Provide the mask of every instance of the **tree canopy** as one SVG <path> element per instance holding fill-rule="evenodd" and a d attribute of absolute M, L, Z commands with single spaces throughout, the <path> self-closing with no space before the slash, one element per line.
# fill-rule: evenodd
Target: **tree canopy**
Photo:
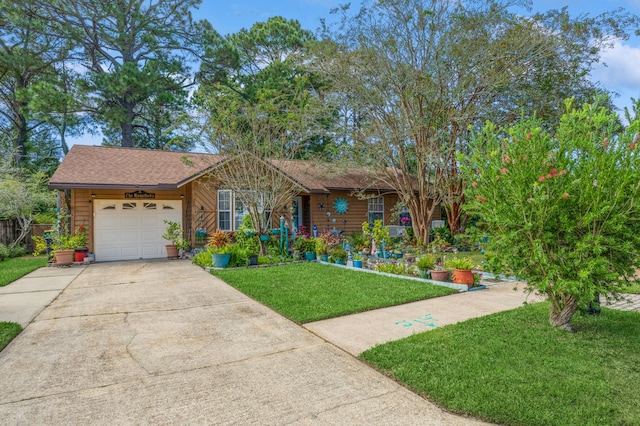
<path fill-rule="evenodd" d="M 49 0 L 38 2 L 43 18 L 51 20 L 63 30 L 60 35 L 75 44 L 74 57 L 85 69 L 77 84 L 85 96 L 82 107 L 103 130 L 108 143 L 129 146 L 172 148 L 172 144 L 162 138 L 173 131 L 172 118 L 181 114 L 185 108 L 186 90 L 193 82 L 188 64 L 190 59 L 197 60 L 201 48 L 199 28 L 191 19 L 191 9 L 199 4 L 201 0 L 120 0 L 112 2 L 98 2 L 87 0 Z M 177 146 L 182 149 L 189 148 L 194 144 L 182 140 Z"/>
<path fill-rule="evenodd" d="M 429 224 L 437 204 L 444 203 L 452 232 L 461 232 L 464 224 L 461 219 L 465 183 L 461 178 L 455 154 L 468 151 L 469 130 L 490 118 L 502 123 L 516 120 L 522 110 L 532 116 L 537 109 L 551 125 L 558 120 L 557 110 L 549 106 L 559 103 L 567 94 L 576 92 L 585 97 L 597 93 L 597 88 L 589 82 L 585 73 L 598 57 L 600 50 L 611 37 L 622 37 L 626 28 L 637 21 L 620 10 L 594 19 L 584 17 L 570 20 L 565 10 L 527 17 L 514 11 L 513 6 L 527 6 L 530 2 L 505 0 L 452 2 L 445 0 L 389 0 L 378 2 L 366 2 L 356 14 L 345 7 L 336 11 L 341 15 L 338 26 L 326 25 L 323 35 L 328 42 L 317 68 L 331 82 L 336 98 L 349 104 L 343 111 L 356 112 L 350 122 L 350 139 L 353 149 L 366 153 L 352 157 L 376 171 L 401 195 L 401 200 L 410 210 L 416 235 L 425 242 L 428 238 Z M 409 178 L 417 175 L 417 192 Z"/>

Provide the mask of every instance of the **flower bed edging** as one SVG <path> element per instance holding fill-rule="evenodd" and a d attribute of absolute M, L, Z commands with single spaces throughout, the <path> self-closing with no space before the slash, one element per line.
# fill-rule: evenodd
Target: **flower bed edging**
<path fill-rule="evenodd" d="M 412 276 L 400 275 L 377 271 L 369 269 L 349 267 L 344 265 L 338 265 L 331 263 L 327 262 L 317 261 L 318 263 L 335 267 L 339 267 L 348 269 L 360 272 L 371 273 L 380 275 L 385 276 L 397 278 L 417 281 L 424 282 L 436 285 L 450 288 L 455 289 L 461 292 L 469 291 L 468 285 L 454 284 L 456 283 L 445 282 L 430 280 Z"/>

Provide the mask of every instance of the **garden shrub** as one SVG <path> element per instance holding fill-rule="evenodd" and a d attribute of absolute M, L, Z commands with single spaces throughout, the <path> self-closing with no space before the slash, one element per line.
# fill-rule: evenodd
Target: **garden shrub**
<path fill-rule="evenodd" d="M 622 129 L 617 115 L 596 104 L 576 108 L 570 100 L 555 132 L 548 131 L 536 118 L 525 119 L 511 127 L 502 129 L 490 123 L 473 138 L 469 157 L 459 157 L 464 175 L 470 183 L 466 192 L 466 212 L 481 217 L 478 226 L 488 237 L 487 249 L 496 252 L 491 264 L 528 281 L 528 289 L 547 295 L 551 301 L 550 323 L 558 327 L 571 329 L 570 321 L 578 307 L 586 307 L 601 294 L 618 293 L 633 277 L 635 267 L 639 267 L 640 235 L 640 161 L 637 144 L 640 140 L 640 119 L 629 117 L 629 127 Z M 640 102 L 634 110 L 639 113 Z"/>
<path fill-rule="evenodd" d="M 3 244 L 0 244 L 0 261 L 11 258 L 23 256 L 26 254 L 26 248 L 20 245 L 13 247 L 7 246 Z"/>
<path fill-rule="evenodd" d="M 213 261 L 210 250 L 202 250 L 193 256 L 192 263 L 193 263 L 200 266 L 204 268 L 213 266 Z"/>

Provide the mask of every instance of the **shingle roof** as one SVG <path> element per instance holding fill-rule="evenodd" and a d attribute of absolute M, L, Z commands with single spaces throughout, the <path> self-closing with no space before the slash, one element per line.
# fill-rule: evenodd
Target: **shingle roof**
<path fill-rule="evenodd" d="M 49 187 L 55 189 L 73 188 L 156 189 L 173 189 L 178 188 L 204 174 L 225 158 L 217 155 L 114 147 L 74 145 L 68 153 L 50 180 Z M 392 191 L 391 187 L 374 179 L 370 173 L 360 169 L 341 169 L 332 165 L 313 161 L 293 160 L 270 160 L 272 164 L 302 186 L 310 193 L 327 193 L 333 190 L 344 190 L 363 189 Z"/>
<path fill-rule="evenodd" d="M 221 157 L 217 155 L 114 147 L 74 145 L 70 150 L 50 180 L 49 187 L 57 189 L 68 188 L 131 188 L 174 189 L 183 185 L 204 172 L 214 164 L 220 161 Z"/>
<path fill-rule="evenodd" d="M 370 173 L 363 169 L 347 168 L 338 167 L 332 164 L 322 163 L 314 161 L 294 160 L 271 160 L 273 164 L 309 190 L 309 192 L 320 192 L 325 193 L 335 190 L 349 190 L 360 189 L 390 191 L 394 190 L 389 185 L 377 179 Z"/>

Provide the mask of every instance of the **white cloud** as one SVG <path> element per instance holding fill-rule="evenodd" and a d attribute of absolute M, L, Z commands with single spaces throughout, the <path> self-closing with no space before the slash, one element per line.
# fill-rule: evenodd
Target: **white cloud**
<path fill-rule="evenodd" d="M 640 91 L 640 47 L 635 47 L 616 41 L 613 48 L 603 53 L 601 61 L 607 65 L 598 64 L 592 72 L 592 78 L 596 81 L 600 81 L 604 87 L 611 89 Z"/>

